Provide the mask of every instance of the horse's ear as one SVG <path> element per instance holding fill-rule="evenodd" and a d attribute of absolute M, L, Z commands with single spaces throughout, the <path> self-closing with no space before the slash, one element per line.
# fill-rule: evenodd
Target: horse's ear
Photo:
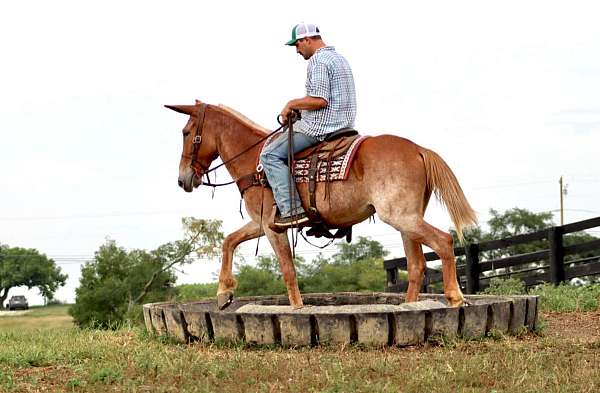
<path fill-rule="evenodd" d="M 167 108 L 183 114 L 191 115 L 197 111 L 196 106 L 188 105 L 163 105 Z"/>
<path fill-rule="evenodd" d="M 200 100 L 196 99 L 195 100 L 196 105 L 201 105 L 202 103 Z"/>

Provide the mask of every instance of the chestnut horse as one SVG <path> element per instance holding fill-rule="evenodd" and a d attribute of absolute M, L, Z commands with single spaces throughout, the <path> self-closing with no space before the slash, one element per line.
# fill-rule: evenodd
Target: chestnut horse
<path fill-rule="evenodd" d="M 457 307 L 463 304 L 464 298 L 457 281 L 452 237 L 424 221 L 424 214 L 432 192 L 445 205 L 460 237 L 464 228 L 477 222 L 476 217 L 453 173 L 439 155 L 406 139 L 389 134 L 367 138 L 358 149 L 347 180 L 332 182 L 328 193 L 329 202 L 318 204 L 320 215 L 330 228 L 342 228 L 361 222 L 376 213 L 380 219 L 400 232 L 406 254 L 409 284 L 406 296 L 406 302 L 417 301 L 426 266 L 422 248 L 423 244 L 435 251 L 442 261 L 444 293 L 449 305 Z M 230 108 L 205 104 L 197 100 L 195 105 L 167 105 L 165 107 L 190 116 L 183 130 L 183 151 L 180 162 L 178 183 L 187 193 L 202 184 L 202 177 L 216 157 L 221 157 L 231 177 L 235 179 L 254 172 L 263 143 L 251 147 L 269 132 Z M 251 221 L 225 238 L 217 294 L 218 305 L 221 309 L 230 304 L 237 284 L 232 272 L 232 260 L 234 249 L 242 242 L 266 235 L 278 259 L 291 306 L 295 308 L 303 307 L 287 233 L 275 233 L 268 226 L 274 201 L 271 190 L 256 186 L 244 191 L 243 199 Z M 297 187 L 306 210 L 308 200 L 308 183 L 298 183 Z M 321 182 L 316 189 L 317 201 L 323 201 L 325 186 Z"/>

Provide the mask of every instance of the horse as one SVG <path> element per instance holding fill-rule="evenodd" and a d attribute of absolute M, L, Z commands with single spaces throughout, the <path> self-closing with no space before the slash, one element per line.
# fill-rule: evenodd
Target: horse
<path fill-rule="evenodd" d="M 328 201 L 317 206 L 321 217 L 329 228 L 344 228 L 358 223 L 375 214 L 383 221 L 400 232 L 406 256 L 409 283 L 406 294 L 406 302 L 417 301 L 426 268 L 422 245 L 426 245 L 437 253 L 442 262 L 444 296 L 451 307 L 460 307 L 465 301 L 457 280 L 453 240 L 451 235 L 425 222 L 424 214 L 432 193 L 446 208 L 462 242 L 464 229 L 477 223 L 477 218 L 451 169 L 438 154 L 407 139 L 392 135 L 380 135 L 366 138 L 355 153 L 347 180 L 317 184 L 316 200 L 322 201 L 326 191 Z M 255 172 L 263 141 L 269 131 L 228 106 L 208 104 L 196 100 L 195 105 L 164 105 L 169 109 L 188 115 L 188 120 L 183 130 L 183 149 L 179 165 L 178 185 L 189 193 L 202 184 L 202 177 L 209 169 L 212 162 L 220 157 L 232 178 L 237 179 Z M 217 292 L 217 305 L 221 310 L 231 304 L 237 283 L 232 272 L 232 259 L 235 248 L 241 243 L 265 235 L 277 256 L 291 307 L 295 309 L 304 307 L 300 292 L 287 233 L 277 233 L 269 228 L 270 207 L 274 205 L 273 193 L 269 188 L 254 186 L 243 192 L 242 197 L 251 221 L 224 238 L 222 246 L 222 261 Z M 296 183 L 302 203 L 306 209 L 309 196 L 307 183 Z"/>

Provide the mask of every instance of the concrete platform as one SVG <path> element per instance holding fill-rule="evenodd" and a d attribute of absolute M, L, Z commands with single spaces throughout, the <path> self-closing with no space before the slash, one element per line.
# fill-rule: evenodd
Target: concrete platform
<path fill-rule="evenodd" d="M 148 331 L 158 335 L 166 334 L 181 342 L 199 341 L 203 342 L 244 340 L 256 344 L 292 346 L 304 346 L 324 344 L 344 344 L 357 343 L 373 346 L 397 345 L 402 346 L 421 344 L 436 336 L 481 337 L 492 331 L 508 334 L 517 334 L 525 329 L 533 330 L 537 322 L 538 296 L 501 296 L 467 295 L 466 299 L 471 304 L 458 308 L 448 307 L 442 295 L 422 294 L 418 303 L 404 303 L 404 294 L 390 293 L 323 293 L 303 295 L 304 308 L 295 310 L 289 306 L 287 296 L 266 296 L 237 298 L 230 307 L 223 311 L 218 310 L 213 299 L 182 303 L 154 303 L 144 305 L 144 319 Z"/>

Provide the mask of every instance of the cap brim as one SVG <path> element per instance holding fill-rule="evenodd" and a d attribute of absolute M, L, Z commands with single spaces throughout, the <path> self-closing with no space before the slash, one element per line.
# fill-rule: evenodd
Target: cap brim
<path fill-rule="evenodd" d="M 290 46 L 294 46 L 295 44 L 298 40 L 296 39 L 292 39 L 288 41 L 285 45 Z"/>

